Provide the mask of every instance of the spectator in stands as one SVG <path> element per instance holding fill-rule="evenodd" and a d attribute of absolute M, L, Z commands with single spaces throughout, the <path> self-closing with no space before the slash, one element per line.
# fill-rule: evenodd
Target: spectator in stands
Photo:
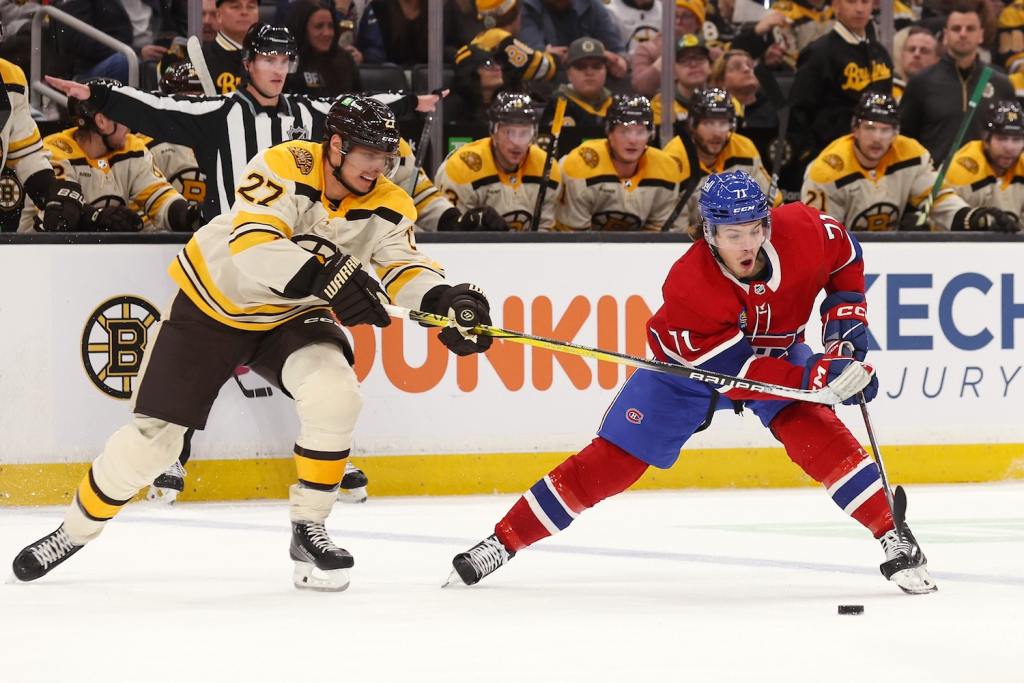
<path fill-rule="evenodd" d="M 754 59 L 760 59 L 773 68 L 795 69 L 798 56 L 806 47 L 829 32 L 834 24 L 833 10 L 827 0 L 778 0 L 772 7 L 756 24 L 741 31 L 732 42 L 733 48 L 747 51 Z"/>
<path fill-rule="evenodd" d="M 556 228 L 561 230 L 644 231 L 661 231 L 676 203 L 679 172 L 677 164 L 664 152 L 648 144 L 654 132 L 653 113 L 648 98 L 636 95 L 616 95 L 605 122 L 606 138 L 586 141 L 561 159 L 560 166 L 563 185 L 563 197 L 556 210 Z"/>
<path fill-rule="evenodd" d="M 339 94 L 361 92 L 363 88 L 360 78 L 358 67 L 350 52 L 338 45 L 338 29 L 332 10 L 316 0 L 300 0 L 292 5 L 288 26 L 292 35 L 296 37 L 298 48 L 298 64 L 295 72 L 289 75 L 285 87 L 288 92 L 316 97 L 335 97 Z"/>
<path fill-rule="evenodd" d="M 750 139 L 735 132 L 737 119 L 734 104 L 728 93 L 720 89 L 712 88 L 695 93 L 687 124 L 686 134 L 674 137 L 665 147 L 664 152 L 675 160 L 681 171 L 681 186 L 684 190 L 695 186 L 707 175 L 741 170 L 749 174 L 766 192 L 769 188 L 769 178 L 756 147 Z M 698 192 L 692 192 L 682 216 L 684 222 L 675 226 L 691 232 L 700 226 L 700 214 L 697 206 Z M 777 196 L 773 199 L 776 205 L 781 204 L 781 198 Z"/>
<path fill-rule="evenodd" d="M 543 118 L 546 123 L 550 123 L 553 118 L 557 97 L 565 97 L 568 102 L 565 113 L 563 125 L 567 127 L 577 126 L 591 128 L 600 128 L 604 123 L 604 118 L 612 101 L 612 94 L 605 86 L 608 73 L 608 54 L 600 40 L 592 38 L 581 38 L 576 40 L 569 46 L 565 60 L 567 78 L 569 82 L 560 86 L 548 105 Z"/>
<path fill-rule="evenodd" d="M 926 201 L 937 177 L 928 151 L 913 139 L 899 134 L 899 122 L 896 100 L 889 94 L 869 92 L 863 95 L 852 120 L 852 132 L 834 141 L 808 166 L 801 194 L 802 201 L 832 215 L 852 230 L 881 231 L 916 228 L 919 221 L 917 209 L 928 206 Z M 973 211 L 952 190 L 941 190 L 931 205 L 929 219 L 942 230 L 982 229 L 989 221 L 1004 220 L 998 211 Z"/>
<path fill-rule="evenodd" d="M 31 19 L 41 4 L 35 0 L 22 0 L 18 2 L 0 2 L 0 25 L 4 26 L 4 35 L 0 36 L 0 58 L 6 59 L 24 70 L 30 69 L 31 39 Z"/>
<path fill-rule="evenodd" d="M 607 5 L 608 10 L 619 29 L 621 38 L 624 45 L 626 54 L 631 57 L 637 46 L 642 43 L 652 39 L 659 33 L 661 22 L 662 9 L 661 0 L 608 0 Z"/>
<path fill-rule="evenodd" d="M 674 120 L 678 122 L 685 121 L 695 92 L 704 88 L 711 72 L 710 53 L 701 34 L 683 34 L 676 44 L 674 69 L 675 79 L 675 96 L 673 102 Z M 660 123 L 662 106 L 660 91 L 652 99 L 652 106 L 656 123 Z"/>
<path fill-rule="evenodd" d="M 978 56 L 978 50 L 983 41 L 984 5 L 977 0 L 960 0 L 947 17 L 943 38 L 946 54 L 934 65 L 909 80 L 901 102 L 901 128 L 903 133 L 918 140 L 936 160 L 943 160 L 949 151 L 967 108 L 967 103 L 984 66 Z M 1014 98 L 1014 89 L 1005 75 L 994 72 L 981 100 L 984 105 L 993 100 Z M 975 140 L 981 137 L 981 124 L 978 116 L 973 118 L 964 141 Z"/>
<path fill-rule="evenodd" d="M 242 56 L 242 43 L 249 29 L 259 21 L 258 0 L 216 0 L 216 18 L 220 28 L 214 40 L 203 44 L 203 54 L 216 89 L 219 94 L 227 94 L 236 90 L 243 77 Z"/>
<path fill-rule="evenodd" d="M 938 41 L 932 32 L 926 27 L 916 25 L 909 28 L 899 51 L 899 57 L 895 66 L 897 75 L 894 79 L 893 94 L 897 101 L 901 100 L 906 87 L 906 81 L 939 61 L 939 46 Z"/>
<path fill-rule="evenodd" d="M 170 35 L 185 35 L 187 25 L 187 4 L 182 0 L 163 2 L 159 0 L 67 0 L 60 8 L 67 13 L 101 30 L 108 35 L 133 48 L 141 61 L 157 61 L 165 54 L 170 43 Z M 128 61 L 123 55 L 62 24 L 57 29 L 65 48 L 73 57 L 74 74 L 84 77 L 107 77 L 123 81 L 128 80 Z M 159 45 L 154 42 L 160 37 L 168 44 Z"/>
<path fill-rule="evenodd" d="M 733 99 L 738 114 L 737 131 L 752 140 L 763 160 L 770 169 L 772 143 L 777 138 L 779 121 L 776 110 L 760 91 L 760 85 L 754 73 L 754 61 L 749 54 L 741 50 L 729 50 L 716 60 L 712 68 L 709 82 L 713 87 L 725 90 Z M 785 155 L 782 160 L 784 165 L 786 161 Z"/>
<path fill-rule="evenodd" d="M 617 27 L 601 0 L 522 0 L 522 24 L 520 39 L 535 50 L 547 52 L 564 59 L 568 53 L 568 46 L 575 41 L 585 37 L 598 40 L 608 50 L 606 61 L 609 74 L 614 78 L 622 78 L 627 74 L 629 65 L 624 56 L 625 48 Z"/>
<path fill-rule="evenodd" d="M 501 65 L 488 52 L 473 50 L 464 54 L 460 52 L 461 57 L 455 67 L 451 91 L 451 95 L 447 98 L 444 108 L 446 123 L 474 126 L 483 131 L 487 124 L 487 111 L 495 95 L 505 84 Z"/>
<path fill-rule="evenodd" d="M 901 0 L 885 0 L 891 2 L 893 7 L 893 26 L 895 31 L 900 31 L 910 26 L 914 21 L 914 15 L 911 7 L 906 3 Z M 872 22 L 875 26 L 876 33 L 878 31 L 881 14 L 881 4 L 882 0 L 873 0 Z"/>
<path fill-rule="evenodd" d="M 426 63 L 428 44 L 428 16 L 426 0 L 370 0 L 365 7 L 356 36 L 356 45 L 362 54 L 364 63 L 371 64 L 390 63 L 407 66 Z M 444 61 L 450 61 L 450 57 L 463 43 L 459 42 L 462 32 L 454 29 L 443 31 L 446 56 Z M 455 16 L 449 13 L 449 21 Z"/>
<path fill-rule="evenodd" d="M 220 26 L 217 9 L 216 0 L 202 0 L 202 12 L 201 16 L 202 24 L 201 34 L 200 38 L 203 43 L 210 42 L 215 40 L 220 30 Z"/>
<path fill-rule="evenodd" d="M 100 113 L 86 101 L 68 98 L 69 115 L 76 126 L 44 138 L 44 145 L 52 156 L 52 161 L 57 177 L 81 184 L 85 205 L 78 229 L 86 231 L 127 232 L 166 230 L 192 231 L 199 225 L 199 210 L 187 202 L 155 168 L 154 161 L 144 142 L 129 131 L 127 127 Z M 38 222 L 30 215 L 19 228 L 19 232 L 34 231 Z"/>
<path fill-rule="evenodd" d="M 455 54 L 456 66 L 471 56 L 497 63 L 501 66 L 504 84 L 511 87 L 526 81 L 551 81 L 556 74 L 557 64 L 554 56 L 546 52 L 535 50 L 516 37 L 521 29 L 521 14 L 518 0 L 477 0 L 476 5 L 485 28 Z"/>
<path fill-rule="evenodd" d="M 661 75 L 661 62 L 662 36 L 661 33 L 638 45 L 632 55 L 632 65 L 631 84 L 634 91 L 648 97 L 652 97 L 659 91 Z M 675 17 L 674 36 L 682 36 L 688 34 L 703 34 L 703 26 L 706 18 L 704 0 L 675 0 Z"/>
<path fill-rule="evenodd" d="M 792 140 L 800 160 L 808 161 L 833 140 L 847 133 L 853 112 L 863 92 L 869 90 L 889 93 L 892 89 L 892 61 L 886 49 L 876 40 L 871 22 L 872 0 L 832 0 L 836 21 L 831 31 L 812 43 L 800 54 L 797 73 L 790 94 Z"/>
<path fill-rule="evenodd" d="M 997 47 L 993 60 L 1004 67 L 1010 73 L 1018 71 L 1024 64 L 1024 0 L 1013 0 L 998 14 Z"/>
<path fill-rule="evenodd" d="M 955 154 L 943 186 L 954 191 L 972 207 L 991 207 L 1003 211 L 1014 219 L 992 226 L 1010 232 L 1018 232 L 1024 212 L 1024 185 L 1018 180 L 1024 177 L 1024 109 L 1016 100 L 999 100 L 991 102 L 981 113 L 983 132 L 982 139 L 969 142 Z"/>

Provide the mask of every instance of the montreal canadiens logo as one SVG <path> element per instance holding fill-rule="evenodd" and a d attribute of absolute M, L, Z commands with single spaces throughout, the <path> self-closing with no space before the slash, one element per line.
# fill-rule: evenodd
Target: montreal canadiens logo
<path fill-rule="evenodd" d="M 87 374 L 95 386 L 114 398 L 127 399 L 131 397 L 134 382 L 140 370 L 150 327 L 161 318 L 158 309 L 144 299 L 133 296 L 118 296 L 103 302 L 93 311 L 85 325 L 82 338 L 82 360 Z"/>
<path fill-rule="evenodd" d="M 630 422 L 637 425 L 641 424 L 644 418 L 644 416 L 642 412 L 634 408 L 631 408 L 626 411 L 626 419 Z"/>

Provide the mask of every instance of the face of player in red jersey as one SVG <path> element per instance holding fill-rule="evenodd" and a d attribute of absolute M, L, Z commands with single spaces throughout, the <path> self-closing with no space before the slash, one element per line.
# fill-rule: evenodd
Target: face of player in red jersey
<path fill-rule="evenodd" d="M 723 264 L 736 279 L 751 278 L 764 267 L 763 258 L 759 255 L 766 238 L 766 230 L 762 219 L 740 224 L 718 225 L 714 233 L 713 243 Z"/>

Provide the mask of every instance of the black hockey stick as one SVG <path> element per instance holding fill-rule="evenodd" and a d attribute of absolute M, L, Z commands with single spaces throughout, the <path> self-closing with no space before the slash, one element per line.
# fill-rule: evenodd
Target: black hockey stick
<path fill-rule="evenodd" d="M 767 99 L 777 113 L 779 120 L 779 126 L 777 136 L 771 148 L 772 171 L 769 189 L 767 195 L 769 202 L 774 203 L 774 197 L 777 190 L 780 172 L 787 144 L 786 139 L 788 132 L 789 115 L 790 111 L 789 104 L 778 83 L 772 70 L 762 62 L 755 67 L 755 74 Z"/>
<path fill-rule="evenodd" d="M 545 158 L 543 171 L 532 218 L 530 230 L 535 231 L 539 230 L 540 219 L 550 177 L 552 165 L 564 119 L 564 115 L 567 105 L 567 98 L 558 96 L 557 99 L 551 129 L 551 138 Z"/>
<path fill-rule="evenodd" d="M 233 375 L 233 378 L 244 397 L 251 399 L 268 397 L 272 395 L 272 387 L 259 387 L 255 389 L 248 389 L 240 382 L 238 375 Z"/>
<path fill-rule="evenodd" d="M 425 119 L 419 140 L 416 147 L 414 161 L 414 166 L 412 170 L 412 184 L 409 190 L 410 196 L 414 196 L 416 187 L 418 183 L 418 175 L 423 164 L 429 144 L 434 120 L 434 112 L 428 112 Z"/>
<path fill-rule="evenodd" d="M 687 156 L 690 169 L 690 175 L 672 212 L 666 220 L 662 227 L 663 232 L 671 230 L 677 220 L 684 209 L 688 201 L 698 186 L 702 176 L 699 158 L 689 137 L 684 134 L 680 134 L 680 138 Z"/>
<path fill-rule="evenodd" d="M 898 536 L 902 541 L 902 528 L 904 523 L 907 503 L 906 496 L 902 486 L 897 486 L 895 490 L 891 489 L 881 453 L 874 433 L 863 392 L 859 396 L 859 403 L 872 451 L 872 455 L 878 467 L 881 481 Z"/>

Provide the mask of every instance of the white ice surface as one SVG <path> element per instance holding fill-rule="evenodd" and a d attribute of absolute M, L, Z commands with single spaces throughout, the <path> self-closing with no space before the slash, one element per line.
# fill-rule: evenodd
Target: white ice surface
<path fill-rule="evenodd" d="M 912 487 L 909 518 L 941 590 L 930 596 L 906 596 L 877 573 L 882 551 L 866 532 L 835 509 L 820 489 L 625 493 L 584 514 L 569 530 L 524 552 L 477 587 L 440 590 L 453 556 L 488 533 L 515 496 L 373 499 L 361 506 L 337 505 L 328 525 L 334 537 L 357 557 L 350 590 L 336 594 L 297 591 L 291 586 L 286 505 L 281 501 L 237 505 L 184 503 L 168 510 L 133 504 L 94 542 L 48 576 L 30 584 L 0 583 L 0 682 L 220 681 L 475 681 L 851 681 L 890 682 L 1024 680 L 1024 510 L 1024 484 Z M 21 547 L 57 526 L 62 511 L 57 508 L 0 508 L 0 548 L 6 564 Z M 863 604 L 862 616 L 837 616 L 838 604 Z"/>

